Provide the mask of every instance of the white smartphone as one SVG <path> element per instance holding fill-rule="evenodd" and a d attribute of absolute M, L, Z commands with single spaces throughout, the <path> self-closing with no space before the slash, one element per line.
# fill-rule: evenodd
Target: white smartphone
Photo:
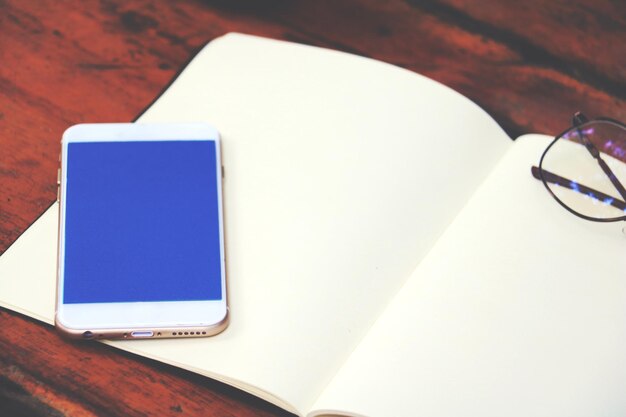
<path fill-rule="evenodd" d="M 228 323 L 223 216 L 222 211 L 222 168 L 219 136 L 217 130 L 207 124 L 156 124 L 122 123 L 118 124 L 83 124 L 70 127 L 63 135 L 59 175 L 59 212 L 58 279 L 55 326 L 69 337 L 91 339 L 99 338 L 132 339 L 211 336 L 224 330 Z"/>

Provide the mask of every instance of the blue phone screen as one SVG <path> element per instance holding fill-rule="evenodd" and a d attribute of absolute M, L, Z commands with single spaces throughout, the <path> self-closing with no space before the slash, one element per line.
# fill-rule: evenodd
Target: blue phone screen
<path fill-rule="evenodd" d="M 67 167 L 64 272 L 64 303 L 92 303 L 212 300 L 222 299 L 219 212 L 216 146 L 214 141 L 182 141 L 93 142 L 68 144 Z"/>

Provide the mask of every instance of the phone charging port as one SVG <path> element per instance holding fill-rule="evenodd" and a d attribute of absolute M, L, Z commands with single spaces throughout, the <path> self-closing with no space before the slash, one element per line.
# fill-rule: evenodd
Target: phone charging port
<path fill-rule="evenodd" d="M 134 338 L 146 338 L 153 337 L 154 333 L 151 331 L 135 331 L 131 333 L 131 336 Z"/>

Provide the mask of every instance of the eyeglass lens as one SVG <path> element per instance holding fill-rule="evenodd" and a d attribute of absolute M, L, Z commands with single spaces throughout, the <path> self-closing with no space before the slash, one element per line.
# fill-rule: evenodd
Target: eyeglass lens
<path fill-rule="evenodd" d="M 567 131 L 559 137 L 544 155 L 540 168 L 548 187 L 556 198 L 576 212 L 589 217 L 600 219 L 610 219 L 626 215 L 626 134 L 626 129 L 612 121 L 596 120 L 582 124 Z"/>

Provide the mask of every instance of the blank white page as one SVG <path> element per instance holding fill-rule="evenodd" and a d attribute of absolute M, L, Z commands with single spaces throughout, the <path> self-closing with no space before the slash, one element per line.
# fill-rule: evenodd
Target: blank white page
<path fill-rule="evenodd" d="M 349 415 L 412 417 L 500 416 L 517 417 L 574 417 L 626 415 L 626 263 L 624 259 L 626 240 L 621 231 L 623 225 L 594 223 L 576 217 L 565 210 L 552 199 L 541 182 L 531 176 L 530 169 L 552 137 L 529 135 L 520 138 L 423 261 L 347 362 L 316 405 L 318 409 L 343 410 Z"/>
<path fill-rule="evenodd" d="M 167 340 L 112 343 L 118 347 L 228 381 L 293 411 L 305 413 L 395 293 L 511 143 L 494 121 L 472 102 L 436 82 L 394 66 L 343 53 L 232 33 L 216 40 L 203 49 L 172 86 L 151 107 L 139 122 L 207 121 L 221 131 L 225 171 L 224 200 L 228 286 L 232 321 L 226 332 L 209 339 Z M 43 218 L 28 230 L 30 241 L 11 248 L 0 260 L 0 295 L 2 304 L 51 320 L 54 276 L 53 256 L 45 265 L 22 262 L 32 253 L 54 251 L 56 235 Z"/>

